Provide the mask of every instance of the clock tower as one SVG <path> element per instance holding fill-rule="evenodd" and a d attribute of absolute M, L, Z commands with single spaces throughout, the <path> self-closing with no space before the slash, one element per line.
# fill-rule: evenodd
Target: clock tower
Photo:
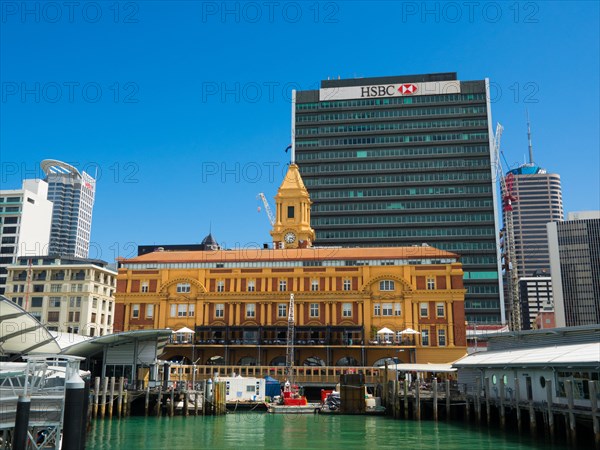
<path fill-rule="evenodd" d="M 293 163 L 289 165 L 284 181 L 280 186 L 277 195 L 275 196 L 276 204 L 276 214 L 275 221 L 271 234 L 275 248 L 303 248 L 310 247 L 315 239 L 315 233 L 310 224 L 310 205 L 312 204 L 307 190 L 303 182 L 297 165 Z"/>

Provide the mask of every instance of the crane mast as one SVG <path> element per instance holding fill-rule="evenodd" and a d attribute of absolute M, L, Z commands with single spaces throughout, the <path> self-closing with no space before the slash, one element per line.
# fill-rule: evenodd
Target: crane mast
<path fill-rule="evenodd" d="M 498 122 L 494 139 L 495 162 L 500 182 L 502 198 L 503 215 L 505 223 L 505 228 L 501 234 L 504 241 L 504 251 L 503 256 L 505 273 L 508 286 L 507 293 L 508 293 L 510 309 L 509 314 L 509 325 L 512 331 L 518 331 L 522 329 L 518 272 L 516 257 L 514 232 L 513 211 L 513 202 L 517 200 L 513 193 L 514 175 L 510 174 L 505 177 L 500 158 L 500 142 L 503 129 L 502 125 Z"/>
<path fill-rule="evenodd" d="M 286 372 L 287 378 L 291 385 L 293 385 L 294 365 L 294 342 L 295 322 L 294 299 L 294 295 L 292 292 L 290 295 L 288 317 L 287 341 L 286 354 Z"/>
<path fill-rule="evenodd" d="M 261 199 L 265 208 L 267 214 L 271 225 L 273 226 L 275 223 L 275 216 L 274 216 L 266 197 L 263 193 L 259 193 L 257 197 Z"/>

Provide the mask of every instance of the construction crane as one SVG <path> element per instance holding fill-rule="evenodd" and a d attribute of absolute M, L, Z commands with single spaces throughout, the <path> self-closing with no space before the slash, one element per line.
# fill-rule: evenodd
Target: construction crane
<path fill-rule="evenodd" d="M 270 222 L 271 226 L 274 226 L 275 222 L 275 217 L 269 205 L 266 197 L 263 193 L 259 193 L 256 197 L 261 199 L 263 203 Z M 259 208 L 259 213 L 260 211 L 260 206 Z"/>
<path fill-rule="evenodd" d="M 518 272 L 516 257 L 513 216 L 513 204 L 517 199 L 513 194 L 514 175 L 510 173 L 505 177 L 502 166 L 500 144 L 503 129 L 502 125 L 498 122 L 494 139 L 495 164 L 501 188 L 503 214 L 505 225 L 500 237 L 503 239 L 503 253 L 502 257 L 504 261 L 503 265 L 508 287 L 507 291 L 510 308 L 509 313 L 509 325 L 512 331 L 518 331 L 522 329 Z"/>
<path fill-rule="evenodd" d="M 286 355 L 286 373 L 287 379 L 292 387 L 293 386 L 294 370 L 294 345 L 295 323 L 294 298 L 294 293 L 291 293 L 289 302 L 287 338 Z"/>

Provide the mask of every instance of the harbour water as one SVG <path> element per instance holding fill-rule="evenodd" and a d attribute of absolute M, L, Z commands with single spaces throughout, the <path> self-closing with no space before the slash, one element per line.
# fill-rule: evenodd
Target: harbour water
<path fill-rule="evenodd" d="M 513 450 L 538 449 L 567 450 L 567 446 L 546 442 L 523 435 L 453 422 L 415 421 L 395 420 L 387 417 L 320 415 L 276 415 L 261 413 L 236 413 L 223 416 L 158 418 L 154 417 L 131 417 L 120 420 L 94 420 L 92 430 L 88 432 L 86 450 L 123 449 L 131 450 L 162 449 L 252 449 L 256 448 L 275 449 L 335 449 L 390 448 L 456 450 L 468 449 Z"/>

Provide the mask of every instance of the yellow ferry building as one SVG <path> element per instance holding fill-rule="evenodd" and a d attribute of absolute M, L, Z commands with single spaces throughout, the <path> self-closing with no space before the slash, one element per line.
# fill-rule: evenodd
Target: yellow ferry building
<path fill-rule="evenodd" d="M 409 363 L 445 363 L 454 361 L 466 354 L 463 272 L 457 255 L 428 246 L 364 248 L 313 247 L 314 232 L 310 226 L 310 198 L 295 164 L 291 164 L 276 197 L 276 216 L 272 232 L 273 248 L 224 250 L 213 244 L 203 251 L 156 251 L 128 259 L 120 259 L 117 280 L 115 331 L 169 328 L 177 332 L 162 358 L 197 364 L 285 366 L 290 294 L 294 293 L 295 313 L 295 366 L 372 366 L 387 358 Z"/>

